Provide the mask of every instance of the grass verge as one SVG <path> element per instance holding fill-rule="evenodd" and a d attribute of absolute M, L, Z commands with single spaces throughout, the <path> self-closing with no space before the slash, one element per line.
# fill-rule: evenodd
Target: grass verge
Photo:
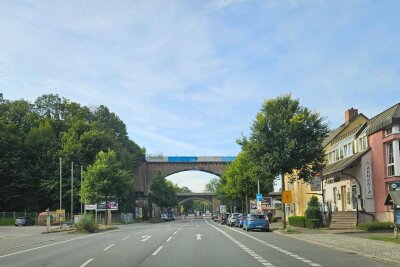
<path fill-rule="evenodd" d="M 390 237 L 376 236 L 374 237 L 370 237 L 370 239 L 375 240 L 383 241 L 385 242 L 389 242 L 393 243 L 400 244 L 400 238 L 394 239 L 396 238 Z"/>

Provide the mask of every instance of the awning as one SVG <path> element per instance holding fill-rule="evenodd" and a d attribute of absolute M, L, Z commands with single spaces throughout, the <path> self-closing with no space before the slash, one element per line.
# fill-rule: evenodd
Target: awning
<path fill-rule="evenodd" d="M 395 190 L 397 191 L 389 191 L 389 192 L 387 196 L 385 201 L 385 205 L 400 205 L 400 190 Z"/>
<path fill-rule="evenodd" d="M 325 167 L 323 171 L 323 175 L 326 176 L 342 171 L 349 168 L 354 167 L 354 165 L 361 157 L 367 153 L 370 149 L 368 149 L 364 151 L 351 156 L 351 157 L 346 158 L 334 163 L 330 164 Z"/>

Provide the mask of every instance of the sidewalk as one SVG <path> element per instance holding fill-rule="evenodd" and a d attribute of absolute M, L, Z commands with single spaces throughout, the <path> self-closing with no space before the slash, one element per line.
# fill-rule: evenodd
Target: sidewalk
<path fill-rule="evenodd" d="M 372 233 L 355 230 L 340 230 L 312 229 L 293 227 L 296 231 L 296 233 L 286 233 L 279 231 L 274 231 L 286 235 L 286 236 L 321 245 L 352 253 L 363 255 L 368 257 L 375 258 L 399 264 L 400 266 L 400 245 L 393 243 L 368 239 L 371 236 L 377 235 L 376 233 Z M 271 224 L 271 228 L 281 228 L 281 224 Z M 393 236 L 387 233 L 379 233 L 379 235 L 386 236 L 384 235 Z"/>

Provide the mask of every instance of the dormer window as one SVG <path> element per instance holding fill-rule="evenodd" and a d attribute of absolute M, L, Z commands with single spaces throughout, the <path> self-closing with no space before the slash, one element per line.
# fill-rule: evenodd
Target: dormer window
<path fill-rule="evenodd" d="M 393 130 L 391 126 L 390 128 L 386 128 L 385 131 L 385 136 L 387 136 L 393 133 Z"/>

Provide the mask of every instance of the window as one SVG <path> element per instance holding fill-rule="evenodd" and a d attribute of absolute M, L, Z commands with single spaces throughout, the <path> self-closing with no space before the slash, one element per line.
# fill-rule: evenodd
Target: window
<path fill-rule="evenodd" d="M 344 145 L 344 157 L 347 157 L 348 155 L 348 146 L 346 145 Z"/>
<path fill-rule="evenodd" d="M 344 155 L 344 153 L 343 148 L 340 148 L 340 159 L 343 159 Z"/>
<path fill-rule="evenodd" d="M 391 128 L 387 128 L 385 131 L 385 134 L 386 136 L 392 134 L 392 127 L 389 127 Z"/>
<path fill-rule="evenodd" d="M 339 151 L 337 148 L 335 151 L 335 160 L 338 161 L 339 159 Z"/>
<path fill-rule="evenodd" d="M 386 144 L 386 151 L 387 169 L 387 176 L 394 176 L 395 174 L 394 163 L 393 146 L 393 142 Z"/>

